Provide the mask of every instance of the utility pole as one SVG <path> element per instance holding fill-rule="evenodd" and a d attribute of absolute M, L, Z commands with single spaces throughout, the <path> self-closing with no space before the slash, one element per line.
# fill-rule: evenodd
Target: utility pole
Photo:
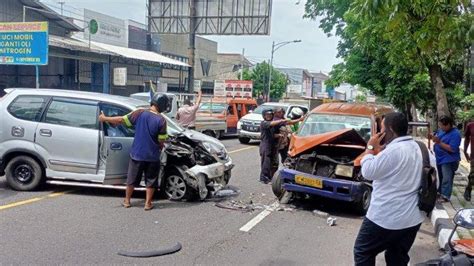
<path fill-rule="evenodd" d="M 245 48 L 242 49 L 241 62 L 241 69 L 240 76 L 240 80 L 243 80 L 244 63 L 244 60 Z"/>
<path fill-rule="evenodd" d="M 194 82 L 195 57 L 195 50 L 196 28 L 196 0 L 191 0 L 189 1 L 190 9 L 190 17 L 189 26 L 190 30 L 189 37 L 189 42 L 188 55 L 189 61 L 188 63 L 190 66 L 188 70 L 188 91 L 189 93 L 193 92 Z"/>
<path fill-rule="evenodd" d="M 60 2 L 56 2 L 61 5 L 61 15 L 63 15 L 63 7 L 66 2 L 64 1 L 58 1 Z"/>

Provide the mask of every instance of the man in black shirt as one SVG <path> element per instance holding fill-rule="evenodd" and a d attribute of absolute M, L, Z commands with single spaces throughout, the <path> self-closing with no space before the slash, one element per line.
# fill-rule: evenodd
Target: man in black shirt
<path fill-rule="evenodd" d="M 262 112 L 262 114 L 264 121 L 261 122 L 261 128 L 260 126 L 261 134 L 260 152 L 261 160 L 261 166 L 260 181 L 266 184 L 270 182 L 275 172 L 278 168 L 278 158 L 275 154 L 278 152 L 276 147 L 278 139 L 275 139 L 275 133 L 277 129 L 281 126 L 292 125 L 299 122 L 303 120 L 303 117 L 297 120 L 293 120 L 289 121 L 282 119 L 273 121 L 274 113 L 272 109 L 267 109 Z"/>

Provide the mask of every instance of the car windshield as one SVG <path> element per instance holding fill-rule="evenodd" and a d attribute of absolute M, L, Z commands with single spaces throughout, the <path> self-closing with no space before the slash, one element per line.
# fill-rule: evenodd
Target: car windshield
<path fill-rule="evenodd" d="M 287 107 L 286 106 L 276 105 L 270 105 L 264 104 L 266 105 L 261 105 L 256 108 L 253 112 L 255 114 L 262 114 L 263 111 L 268 109 L 272 109 L 275 110 L 277 108 L 283 108 L 286 114 Z"/>
<path fill-rule="evenodd" d="M 183 132 L 184 130 L 183 128 L 176 123 L 170 118 L 165 114 L 163 114 L 167 122 L 167 126 L 168 134 L 172 135 L 176 135 Z M 147 105 L 143 106 L 137 106 L 137 109 L 147 109 L 150 107 Z"/>
<path fill-rule="evenodd" d="M 225 111 L 227 107 L 227 104 L 223 103 L 213 103 L 207 102 L 209 103 L 202 103 L 200 106 L 198 111 L 201 112 L 208 112 L 217 113 L 221 113 Z"/>
<path fill-rule="evenodd" d="M 311 114 L 304 122 L 300 129 L 298 133 L 299 136 L 308 136 L 325 133 L 338 130 L 343 129 L 351 128 L 356 130 L 359 134 L 362 137 L 366 140 L 370 139 L 371 129 L 371 122 L 370 118 L 364 117 L 353 116 L 349 116 L 326 114 Z"/>

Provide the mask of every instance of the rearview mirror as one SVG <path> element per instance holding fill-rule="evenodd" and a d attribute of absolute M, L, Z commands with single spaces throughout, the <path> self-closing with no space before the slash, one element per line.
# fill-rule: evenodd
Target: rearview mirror
<path fill-rule="evenodd" d="M 454 223 L 459 226 L 468 229 L 474 229 L 474 209 L 460 209 L 456 214 L 454 218 Z"/>

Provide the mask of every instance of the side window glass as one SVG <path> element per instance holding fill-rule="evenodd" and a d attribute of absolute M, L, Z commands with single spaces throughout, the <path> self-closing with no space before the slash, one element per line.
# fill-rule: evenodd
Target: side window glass
<path fill-rule="evenodd" d="M 84 128 L 91 129 L 97 129 L 97 106 L 93 104 L 85 103 L 74 102 L 70 102 L 63 100 L 53 100 L 50 105 L 46 113 L 44 122 L 47 123 L 60 125 L 67 126 Z"/>
<path fill-rule="evenodd" d="M 237 109 L 238 117 L 240 119 L 242 115 L 243 109 L 242 111 L 243 107 L 242 104 L 238 104 L 236 105 Z"/>
<path fill-rule="evenodd" d="M 229 116 L 230 115 L 234 115 L 234 110 L 233 105 L 229 105 L 228 108 L 227 112 Z"/>
<path fill-rule="evenodd" d="M 8 108 L 8 112 L 16 118 L 31 121 L 39 122 L 41 119 L 41 115 L 44 109 L 46 102 L 45 98 L 37 96 L 19 96 L 10 104 Z"/>
<path fill-rule="evenodd" d="M 107 123 L 104 123 L 104 131 L 106 135 L 106 136 L 113 137 L 134 137 L 135 133 L 134 129 L 133 128 L 129 128 L 123 125 L 119 125 L 114 127 Z M 102 104 L 101 107 L 101 111 L 107 116 L 122 116 L 126 115 L 132 111 L 125 108 L 113 105 L 107 104 Z"/>
<path fill-rule="evenodd" d="M 247 113 L 254 110 L 257 106 L 252 104 L 248 104 L 247 106 L 246 104 Z"/>

